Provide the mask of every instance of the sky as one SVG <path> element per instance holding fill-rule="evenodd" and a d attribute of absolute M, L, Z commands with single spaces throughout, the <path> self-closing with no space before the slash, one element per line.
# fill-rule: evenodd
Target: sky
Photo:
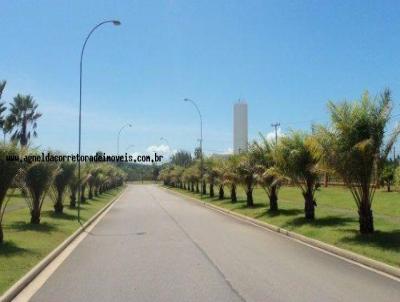
<path fill-rule="evenodd" d="M 38 137 L 31 142 L 34 146 L 72 153 L 77 151 L 79 88 L 79 62 L 82 45 L 86 36 L 92 27 L 103 20 L 118 19 L 123 24 L 118 27 L 107 24 L 98 29 L 89 40 L 85 51 L 83 67 L 83 97 L 82 150 L 86 155 L 100 150 L 107 153 L 117 153 L 117 135 L 120 128 L 128 123 L 133 124 L 121 132 L 120 149 L 139 153 L 158 150 L 165 153 L 180 149 L 192 151 L 198 145 L 199 123 L 197 112 L 184 98 L 191 98 L 198 104 L 203 116 L 204 149 L 206 153 L 226 153 L 232 151 L 233 105 L 238 99 L 246 100 L 249 108 L 249 139 L 257 138 L 259 132 L 271 136 L 271 123 L 280 122 L 282 134 L 291 129 L 309 130 L 311 123 L 327 123 L 329 116 L 326 105 L 327 101 L 355 100 L 366 90 L 376 96 L 387 86 L 393 91 L 394 114 L 399 114 L 400 88 L 400 2 L 396 1 L 194 1 L 98 1 L 86 1 L 0 0 L 0 79 L 8 80 L 2 101 L 10 102 L 17 93 L 31 94 L 39 105 L 39 110 L 43 115 L 38 122 Z"/>

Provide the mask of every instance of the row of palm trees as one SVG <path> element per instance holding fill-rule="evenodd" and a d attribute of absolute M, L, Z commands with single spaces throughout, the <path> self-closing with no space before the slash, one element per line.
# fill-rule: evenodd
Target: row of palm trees
<path fill-rule="evenodd" d="M 0 129 L 2 130 L 4 137 L 4 144 L 5 142 L 5 137 L 7 133 L 11 133 L 11 140 L 19 142 L 21 146 L 27 146 L 31 137 L 31 136 L 36 137 L 37 120 L 43 115 L 37 111 L 38 105 L 31 95 L 24 95 L 18 94 L 10 104 L 9 110 L 9 114 L 5 116 L 4 114 L 7 109 L 4 102 L 0 102 Z M 6 81 L 0 81 L 0 100 L 5 89 Z"/>
<path fill-rule="evenodd" d="M 253 188 L 258 185 L 263 188 L 268 196 L 270 211 L 278 212 L 278 192 L 282 184 L 289 183 L 298 187 L 304 198 L 304 211 L 306 220 L 314 220 L 316 203 L 315 193 L 320 187 L 319 180 L 323 174 L 327 173 L 341 178 L 350 191 L 357 206 L 359 219 L 359 229 L 362 234 L 374 232 L 372 205 L 376 188 L 375 182 L 381 174 L 387 157 L 400 132 L 400 127 L 396 126 L 390 134 L 385 135 L 391 116 L 392 107 L 391 92 L 387 89 L 380 95 L 373 99 L 366 91 L 360 99 L 353 102 L 327 103 L 330 114 L 330 125 L 313 125 L 311 133 L 292 131 L 278 139 L 277 143 L 269 141 L 261 136 L 261 140 L 253 142 L 246 153 L 228 156 L 224 158 L 212 156 L 205 159 L 205 169 L 204 178 L 200 177 L 200 163 L 196 161 L 188 167 L 170 165 L 160 172 L 160 178 L 165 184 L 196 192 L 207 193 L 206 187 L 208 184 L 210 197 L 215 197 L 214 186 L 218 186 L 218 199 L 224 199 L 226 188 L 230 191 L 231 202 L 237 202 L 237 186 L 242 186 L 246 194 L 247 207 L 253 207 Z"/>
<path fill-rule="evenodd" d="M 2 222 L 8 202 L 11 195 L 6 195 L 13 189 L 18 188 L 22 191 L 29 209 L 31 218 L 30 220 L 32 224 L 40 224 L 42 205 L 48 195 L 53 202 L 55 214 L 62 214 L 66 198 L 69 194 L 69 206 L 75 209 L 78 196 L 79 188 L 81 188 L 81 201 L 85 202 L 87 198 L 92 199 L 108 190 L 115 188 L 123 184 L 125 177 L 125 173 L 114 165 L 103 163 L 86 163 L 83 167 L 83 172 L 80 180 L 77 173 L 77 165 L 73 162 L 54 163 L 50 162 L 32 162 L 8 161 L 6 157 L 18 154 L 21 156 L 25 155 L 29 152 L 35 152 L 25 148 L 19 149 L 16 144 L 0 145 L 0 243 L 3 243 L 3 237 Z"/>

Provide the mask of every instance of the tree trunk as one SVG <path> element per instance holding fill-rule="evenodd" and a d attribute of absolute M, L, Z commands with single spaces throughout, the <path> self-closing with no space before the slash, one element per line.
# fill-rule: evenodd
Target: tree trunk
<path fill-rule="evenodd" d="M 40 210 L 38 209 L 33 209 L 31 212 L 31 224 L 40 224 Z"/>
<path fill-rule="evenodd" d="M 391 186 L 389 181 L 387 184 L 387 192 L 391 192 Z"/>
<path fill-rule="evenodd" d="M 219 188 L 219 200 L 223 200 L 224 198 L 224 189 L 223 185 L 220 185 Z"/>
<path fill-rule="evenodd" d="M 71 192 L 70 199 L 70 206 L 71 208 L 75 208 L 76 206 L 76 194 L 74 191 L 72 194 Z"/>
<path fill-rule="evenodd" d="M 270 190 L 269 202 L 270 206 L 270 211 L 278 211 L 278 203 L 277 190 L 276 186 L 272 186 Z"/>
<path fill-rule="evenodd" d="M 196 193 L 199 193 L 199 184 L 197 181 L 196 186 Z"/>
<path fill-rule="evenodd" d="M 83 204 L 86 200 L 85 193 L 85 187 L 83 187 L 81 191 L 81 198 L 80 200 Z"/>
<path fill-rule="evenodd" d="M 359 213 L 359 217 L 360 233 L 363 234 L 369 234 L 374 232 L 373 214 L 371 209 L 367 206 L 363 206 L 365 207 L 361 207 L 358 212 Z"/>
<path fill-rule="evenodd" d="M 24 116 L 23 119 L 22 123 L 20 141 L 21 147 L 25 147 L 28 143 L 27 134 L 27 125 L 26 116 Z"/>
<path fill-rule="evenodd" d="M 231 187 L 231 201 L 232 203 L 236 203 L 237 202 L 236 187 L 237 186 L 233 185 Z"/>
<path fill-rule="evenodd" d="M 0 223 L 0 244 L 2 244 L 4 240 L 3 229 L 2 230 L 2 226 Z"/>
<path fill-rule="evenodd" d="M 252 207 L 254 206 L 253 197 L 252 191 L 253 190 L 249 189 L 247 191 L 246 189 L 247 203 L 247 207 Z"/>
<path fill-rule="evenodd" d="M 202 194 L 204 194 L 205 196 L 206 192 L 206 183 L 204 180 L 202 183 Z"/>
<path fill-rule="evenodd" d="M 194 183 L 192 181 L 191 186 L 191 192 L 194 192 Z"/>
<path fill-rule="evenodd" d="M 210 185 L 209 192 L 210 190 L 209 194 L 210 192 L 210 197 L 214 197 L 214 186 L 211 182 Z"/>
<path fill-rule="evenodd" d="M 309 220 L 314 220 L 315 216 L 315 204 L 316 204 L 314 200 L 313 195 L 309 189 L 306 193 L 303 193 L 303 194 L 305 201 L 305 218 Z"/>
<path fill-rule="evenodd" d="M 55 213 L 60 214 L 64 213 L 63 212 L 63 206 L 62 202 L 61 197 L 57 197 L 57 201 L 54 205 Z"/>
<path fill-rule="evenodd" d="M 89 198 L 91 201 L 93 198 L 93 191 L 92 187 L 89 187 L 88 199 Z"/>

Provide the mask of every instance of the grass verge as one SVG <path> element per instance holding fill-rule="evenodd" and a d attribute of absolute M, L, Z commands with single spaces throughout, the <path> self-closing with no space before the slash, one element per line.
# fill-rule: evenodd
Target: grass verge
<path fill-rule="evenodd" d="M 75 231 L 81 226 L 77 220 L 77 209 L 71 209 L 67 206 L 64 207 L 64 213 L 61 215 L 55 215 L 52 202 L 48 199 L 46 199 L 42 209 L 41 223 L 38 225 L 29 224 L 30 218 L 29 210 L 25 207 L 23 209 L 16 207 L 5 214 L 3 225 L 5 240 L 4 244 L 0 246 L 0 295 L 2 294 L 32 268 L 60 244 Z M 105 193 L 98 197 L 82 204 L 81 209 L 81 221 L 86 222 L 124 189 L 118 188 Z M 20 205 L 24 202 L 23 197 L 19 194 L 15 194 L 11 197 L 10 204 Z"/>
<path fill-rule="evenodd" d="M 389 192 L 380 191 L 376 192 L 373 209 L 376 230 L 374 234 L 366 235 L 360 235 L 358 231 L 358 216 L 354 202 L 349 192 L 344 188 L 334 187 L 324 188 L 317 192 L 316 221 L 307 221 L 304 217 L 304 202 L 300 191 L 293 187 L 283 187 L 279 193 L 279 213 L 268 212 L 268 201 L 266 193 L 260 188 L 255 188 L 254 197 L 255 204 L 253 208 L 246 208 L 244 191 L 238 189 L 238 203 L 231 203 L 229 199 L 220 200 L 204 195 L 202 201 L 230 210 L 309 237 L 386 263 L 400 268 L 400 194 L 396 192 Z M 192 193 L 185 190 L 173 188 L 173 189 L 186 195 L 200 199 L 200 194 Z"/>

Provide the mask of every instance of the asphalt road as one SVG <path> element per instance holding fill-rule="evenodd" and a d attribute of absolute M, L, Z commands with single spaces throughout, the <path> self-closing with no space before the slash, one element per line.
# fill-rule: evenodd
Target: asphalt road
<path fill-rule="evenodd" d="M 394 280 L 277 234 L 246 223 L 209 209 L 197 203 L 189 201 L 151 185 L 131 185 L 104 218 L 61 265 L 33 297 L 31 301 L 75 301 L 211 301 L 215 302 L 232 301 L 315 301 L 388 302 L 400 301 L 400 282 Z"/>

